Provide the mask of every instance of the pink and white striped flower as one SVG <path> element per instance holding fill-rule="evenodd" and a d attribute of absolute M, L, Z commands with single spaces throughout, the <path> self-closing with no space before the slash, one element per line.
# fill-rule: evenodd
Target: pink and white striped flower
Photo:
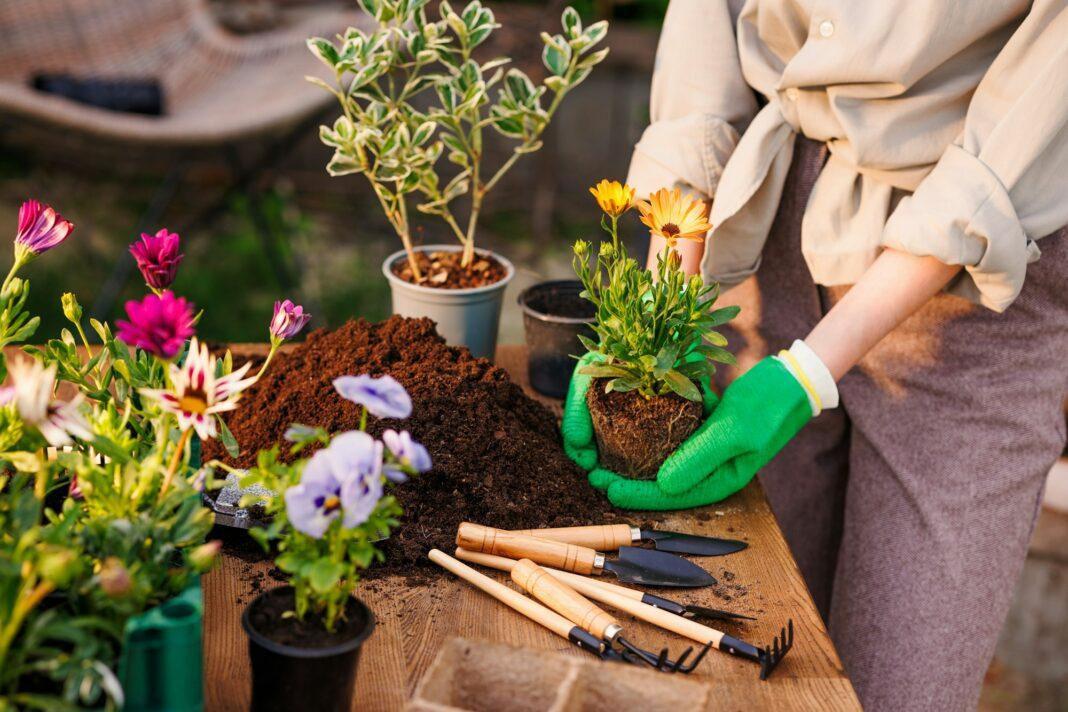
<path fill-rule="evenodd" d="M 211 355 L 207 346 L 199 344 L 195 336 L 191 341 L 188 354 L 182 366 L 170 365 L 169 370 L 171 389 L 141 389 L 142 394 L 158 402 L 162 410 L 175 415 L 182 432 L 193 427 L 201 439 L 210 439 L 217 434 L 215 415 L 236 409 L 242 391 L 256 382 L 257 378 L 243 378 L 252 365 L 248 364 L 225 376 L 216 376 L 216 361 Z"/>
<path fill-rule="evenodd" d="M 50 445 L 58 447 L 74 444 L 73 438 L 90 441 L 94 436 L 80 409 L 85 397 L 80 393 L 70 402 L 57 401 L 54 397 L 57 367 L 55 363 L 47 367 L 38 359 L 20 359 L 11 361 L 9 368 L 14 390 L 3 396 L 13 401 L 22 420 L 37 429 Z"/>

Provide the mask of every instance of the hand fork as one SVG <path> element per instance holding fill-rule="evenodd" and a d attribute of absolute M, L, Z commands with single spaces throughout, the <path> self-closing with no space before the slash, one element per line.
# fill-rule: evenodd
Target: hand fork
<path fill-rule="evenodd" d="M 685 663 L 694 649 L 690 646 L 677 660 L 671 661 L 666 647 L 657 655 L 639 647 L 623 636 L 623 628 L 615 619 L 569 586 L 555 578 L 547 571 L 528 559 L 521 559 L 511 567 L 511 578 L 524 590 L 553 610 L 595 636 L 619 645 L 626 651 L 656 669 L 665 672 L 680 672 L 686 674 L 692 672 L 708 652 L 708 644 L 689 664 Z"/>

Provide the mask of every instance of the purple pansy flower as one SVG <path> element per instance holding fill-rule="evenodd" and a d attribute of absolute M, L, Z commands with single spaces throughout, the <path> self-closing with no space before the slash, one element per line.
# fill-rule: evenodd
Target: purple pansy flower
<path fill-rule="evenodd" d="M 297 335 L 306 325 L 311 318 L 310 314 L 304 312 L 302 306 L 294 304 L 290 299 L 275 302 L 273 317 L 270 324 L 269 329 L 272 338 L 281 341 L 290 339 Z"/>
<path fill-rule="evenodd" d="M 360 525 L 370 517 L 383 493 L 382 472 L 382 444 L 364 432 L 352 431 L 337 436 L 328 448 L 318 451 L 305 465 L 300 484 L 286 490 L 284 497 L 289 520 L 297 530 L 314 538 L 321 538 L 333 520 L 340 516 L 344 527 L 351 528 Z"/>
<path fill-rule="evenodd" d="M 164 292 L 160 295 L 148 294 L 141 301 L 131 300 L 124 306 L 129 320 L 117 320 L 117 338 L 127 344 L 169 360 L 179 353 L 185 341 L 194 334 L 194 306 L 184 298 L 176 297 L 170 292 Z"/>
<path fill-rule="evenodd" d="M 51 207 L 32 199 L 24 202 L 20 207 L 18 219 L 18 231 L 16 237 L 16 250 L 36 256 L 61 244 L 74 229 L 73 223 L 64 219 Z"/>
<path fill-rule="evenodd" d="M 139 241 L 130 245 L 129 252 L 134 258 L 146 284 L 154 290 L 166 290 L 174 282 L 178 267 L 184 256 L 180 251 L 180 236 L 176 233 L 172 233 L 163 227 L 154 236 L 143 232 Z"/>
<path fill-rule="evenodd" d="M 402 385 L 392 377 L 387 375 L 376 378 L 366 374 L 357 376 L 342 376 L 333 381 L 334 387 L 341 396 L 364 407 L 373 415 L 380 418 L 405 419 L 412 413 L 412 403 L 410 397 Z"/>
<path fill-rule="evenodd" d="M 429 453 L 425 447 L 412 439 L 408 431 L 395 431 L 390 429 L 383 432 L 382 439 L 393 459 L 383 464 L 383 470 L 386 477 L 395 482 L 400 483 L 406 481 L 408 472 L 423 473 L 431 470 L 432 462 Z"/>

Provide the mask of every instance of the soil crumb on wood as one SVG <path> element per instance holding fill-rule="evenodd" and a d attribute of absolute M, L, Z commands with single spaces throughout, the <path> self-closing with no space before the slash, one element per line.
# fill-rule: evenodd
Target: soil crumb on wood
<path fill-rule="evenodd" d="M 365 578 L 399 573 L 420 584 L 441 571 L 425 558 L 431 547 L 453 552 L 457 525 L 464 520 L 506 529 L 587 525 L 628 520 L 587 483 L 586 476 L 563 452 L 555 418 L 547 408 L 526 396 L 504 371 L 487 360 L 473 358 L 467 349 L 446 346 L 430 320 L 393 317 L 377 325 L 356 319 L 333 331 L 317 330 L 292 352 L 279 354 L 262 381 L 253 386 L 226 421 L 242 448 L 242 455 L 233 462 L 215 439 L 205 444 L 205 459 L 216 458 L 245 468 L 254 462 L 257 451 L 277 444 L 290 423 L 317 425 L 338 432 L 359 427 L 360 408 L 337 395 L 331 381 L 340 375 L 390 374 L 406 387 L 413 400 L 413 415 L 405 421 L 370 419 L 368 431 L 377 436 L 387 428 L 406 429 L 429 450 L 434 462 L 433 470 L 393 489 L 405 511 L 400 529 L 381 546 L 388 559 L 366 571 Z"/>

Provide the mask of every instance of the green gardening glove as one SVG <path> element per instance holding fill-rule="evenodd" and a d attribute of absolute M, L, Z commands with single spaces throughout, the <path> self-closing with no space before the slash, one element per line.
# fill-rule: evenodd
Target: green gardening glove
<path fill-rule="evenodd" d="M 633 480 L 601 470 L 589 473 L 592 485 L 606 490 L 609 500 L 616 506 L 627 509 L 668 510 L 691 508 L 717 502 L 742 489 L 762 467 L 776 455 L 812 417 L 811 407 L 804 389 L 782 363 L 771 357 L 762 360 L 727 388 L 720 403 L 697 431 L 680 446 L 662 465 L 655 482 Z"/>
<path fill-rule="evenodd" d="M 609 485 L 600 483 L 616 479 L 627 480 L 605 469 L 597 467 L 598 458 L 591 417 L 589 413 L 586 398 L 587 392 L 593 377 L 579 373 L 585 366 L 602 361 L 604 356 L 589 352 L 579 360 L 573 373 L 564 405 L 561 429 L 564 449 L 567 455 L 588 473 L 591 484 L 603 490 Z M 707 378 L 702 378 L 700 383 L 703 399 L 703 408 L 705 417 L 712 413 L 718 402 L 718 398 L 713 391 Z M 692 358 L 700 358 L 699 354 L 694 354 Z"/>

